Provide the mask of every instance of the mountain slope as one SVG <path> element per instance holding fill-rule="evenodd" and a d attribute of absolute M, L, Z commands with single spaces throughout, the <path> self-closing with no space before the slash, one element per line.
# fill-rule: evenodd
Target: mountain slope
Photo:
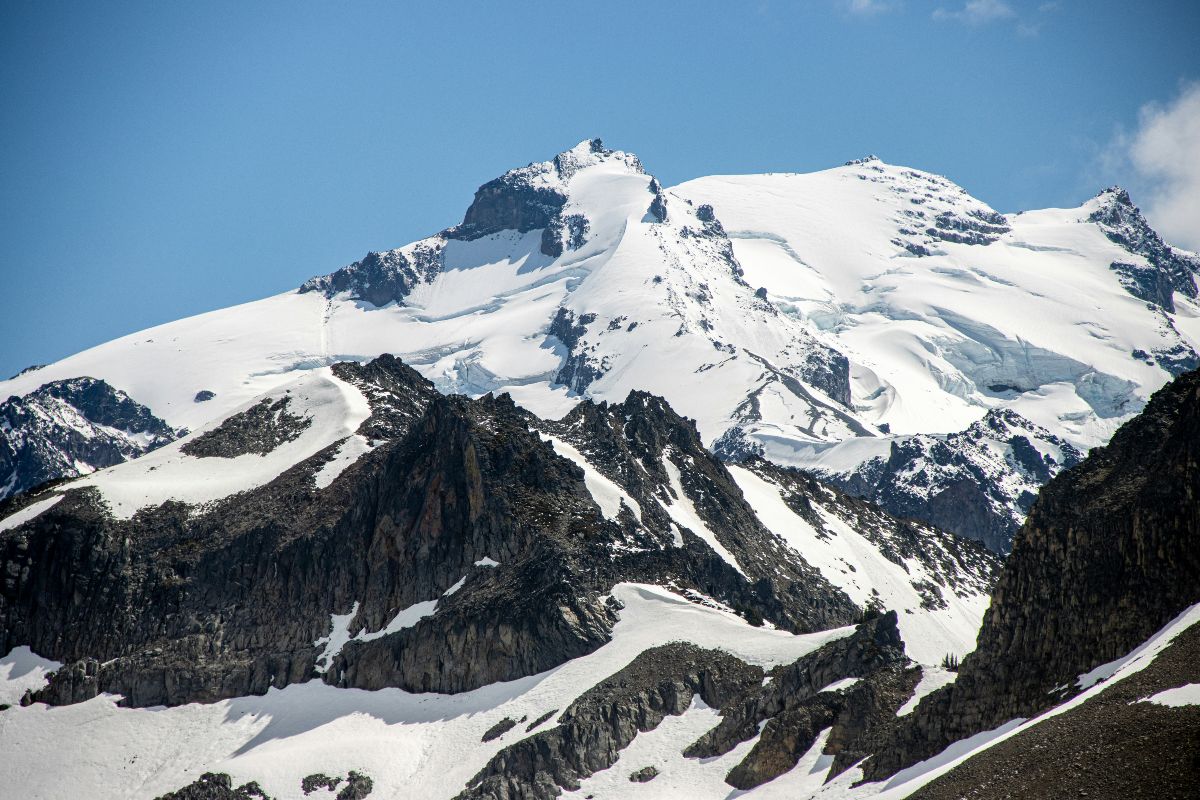
<path fill-rule="evenodd" d="M 1194 363 L 1200 320 L 1193 279 L 1197 258 L 1162 243 L 1122 191 L 1108 191 L 1080 208 L 1000 215 L 944 178 L 868 159 L 816 174 L 703 178 L 671 189 L 646 174 L 638 159 L 593 140 L 482 185 L 460 224 L 396 250 L 373 254 L 291 292 L 133 334 L 1 383 L 0 392 L 22 397 L 48 383 L 91 375 L 136 398 L 170 426 L 197 430 L 313 368 L 395 351 L 445 393 L 509 392 L 518 403 L 544 418 L 559 418 L 583 398 L 621 402 L 633 390 L 656 392 L 697 423 L 704 442 L 730 458 L 762 455 L 775 462 L 815 469 L 903 514 L 916 514 L 1004 549 L 1026 506 L 1023 498 L 1043 472 L 1023 469 L 1020 458 L 992 458 L 997 470 L 964 468 L 952 480 L 978 499 L 971 516 L 955 519 L 922 502 L 916 466 L 889 472 L 898 499 L 869 489 L 872 458 L 934 445 L 912 435 L 946 436 L 967 430 L 990 410 L 1015 412 L 1028 421 L 1024 435 L 1043 456 L 1067 444 L 1082 450 L 1101 443 L 1170 376 Z M 978 466 L 979 459 L 964 450 L 955 457 Z M 1049 475 L 1070 461 L 1055 457 Z"/>
<path fill-rule="evenodd" d="M 937 753 L 953 742 L 1003 724 L 1016 717 L 1029 717 L 1111 675 L 1129 653 L 1200 600 L 1200 555 L 1196 545 L 1200 530 L 1200 371 L 1185 374 L 1155 394 L 1143 413 L 1121 428 L 1108 446 L 1095 449 L 1082 464 L 1059 475 L 1043 489 L 1002 571 L 974 651 L 963 662 L 956 684 L 926 698 L 901 728 L 894 743 L 870 760 L 864 772 L 876 780 Z"/>
<path fill-rule="evenodd" d="M 506 392 L 543 418 L 560 418 L 583 397 L 620 403 L 633 390 L 656 392 L 697 423 L 703 440 L 725 456 L 763 455 L 776 462 L 817 469 L 859 492 L 865 462 L 899 448 L 927 447 L 909 436 L 961 433 L 990 410 L 1012 410 L 1049 433 L 1029 441 L 1043 455 L 1067 443 L 1082 450 L 1101 443 L 1171 375 L 1193 363 L 1200 319 L 1192 278 L 1198 259 L 1162 243 L 1122 192 L 1110 191 L 1079 208 L 1000 215 L 943 178 L 869 159 L 818 174 L 705 178 L 664 189 L 635 158 L 593 140 L 482 185 L 460 224 L 396 250 L 375 254 L 285 294 L 133 334 L 0 384 L 0 391 L 22 397 L 46 383 L 90 374 L 135 397 L 171 426 L 198 429 L 316 367 L 395 351 L 444 392 Z M 891 472 L 906 500 L 865 492 L 897 513 L 920 515 L 1004 549 L 1034 476 L 1015 459 L 1000 458 L 999 473 L 965 468 L 958 476 L 980 500 L 971 518 L 954 519 L 914 501 L 922 492 L 910 469 Z"/>
<path fill-rule="evenodd" d="M 23 397 L 12 397 L 0 404 L 0 500 L 19 494 L 48 481 L 84 474 L 140 456 L 177 438 L 183 431 L 174 430 L 124 393 L 101 380 L 84 377 L 47 383 Z"/>
<path fill-rule="evenodd" d="M 656 396 L 634 392 L 621 404 L 581 402 L 563 420 L 541 420 L 502 397 L 445 396 L 399 360 L 385 355 L 365 365 L 350 362 L 314 370 L 146 457 L 10 501 L 0 514 L 0 649 L 25 648 L 65 663 L 18 708 L 0 712 L 6 736 L 29 744 L 0 759 L 0 768 L 57 797 L 83 780 L 117 794 L 134 790 L 122 768 L 133 754 L 147 764 L 136 791 L 147 798 L 189 783 L 188 769 L 234 764 L 259 732 L 203 709 L 272 709 L 270 715 L 310 721 L 306 697 L 364 738 L 379 734 L 348 719 L 383 713 L 399 742 L 416 732 L 456 754 L 458 784 L 446 784 L 437 759 L 387 766 L 395 754 L 378 749 L 368 774 L 389 792 L 420 779 L 428 796 L 453 796 L 520 734 L 481 737 L 515 713 L 545 721 L 636 658 L 656 663 L 655 649 L 681 637 L 705 648 L 732 648 L 733 674 L 784 665 L 817 651 L 804 708 L 840 722 L 847 743 L 869 735 L 852 709 L 870 708 L 884 721 L 907 699 L 920 674 L 902 650 L 906 640 L 925 670 L 945 653 L 967 651 L 999 562 L 980 545 L 888 515 L 799 473 L 758 461 L 730 469 L 704 449 L 696 427 Z M 53 781 L 23 766 L 46 757 L 77 707 L 98 715 L 121 755 L 108 764 L 76 765 Z M 286 745 L 330 754 L 329 774 L 366 769 L 314 722 L 298 722 Z M 244 768 L 275 792 L 295 793 L 310 761 L 287 756 L 268 777 L 253 757 Z M 188 756 L 148 753 L 150 739 L 187 743 L 199 729 L 213 742 Z M 895 612 L 870 612 L 853 652 L 835 646 L 874 598 Z M 758 763 L 763 754 L 744 738 L 713 771 Z M 760 702 L 764 721 L 797 703 L 771 695 Z M 824 691 L 826 684 L 855 677 L 864 685 L 846 693 Z M 588 759 L 614 758 L 631 740 L 611 748 L 598 742 Z M 719 667 L 721 655 L 697 656 L 702 675 Z M 433 726 L 426 703 L 455 720 Z M 123 706 L 181 708 L 176 714 L 119 708 Z M 876 637 L 889 648 L 886 658 L 870 656 Z M 680 698 L 675 712 L 689 714 L 689 698 Z M 633 714 L 642 700 L 621 700 Z"/>

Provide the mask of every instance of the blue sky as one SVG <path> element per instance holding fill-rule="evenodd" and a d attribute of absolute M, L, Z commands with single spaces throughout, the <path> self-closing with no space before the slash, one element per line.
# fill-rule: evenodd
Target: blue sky
<path fill-rule="evenodd" d="M 634 153 L 667 185 L 705 174 L 819 170 L 868 153 L 946 175 L 1000 210 L 1077 204 L 1110 182 L 1132 184 L 1136 198 L 1167 196 L 1176 156 L 1142 134 L 1157 119 L 1175 144 L 1200 129 L 1180 111 L 1199 77 L 1200 3 L 985 0 L 812 0 L 808 2 L 280 3 L 66 3 L 7 0 L 0 11 L 0 377 L 157 323 L 286 290 L 375 250 L 397 246 L 459 221 L 476 187 L 491 177 L 594 136 Z M 1185 227 L 1194 205 L 1168 209 Z M 1172 191 L 1186 199 L 1194 187 L 1179 183 Z"/>

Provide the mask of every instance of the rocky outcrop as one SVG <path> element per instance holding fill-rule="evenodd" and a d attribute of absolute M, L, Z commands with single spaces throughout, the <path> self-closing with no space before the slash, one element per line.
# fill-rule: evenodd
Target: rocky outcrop
<path fill-rule="evenodd" d="M 875 780 L 938 752 L 950 743 L 1018 717 L 1029 717 L 1077 691 L 1077 677 L 1134 649 L 1185 608 L 1200 600 L 1200 515 L 1200 372 L 1191 372 L 1156 392 L 1143 412 L 1120 429 L 1106 447 L 1094 449 L 1082 464 L 1055 477 L 1042 491 L 1018 537 L 1001 574 L 974 651 L 963 660 L 956 684 L 926 697 L 902 727 L 895 741 L 870 760 L 864 774 Z"/>
<path fill-rule="evenodd" d="M 284 443 L 295 440 L 311 425 L 311 419 L 294 414 L 289 409 L 290 397 L 284 396 L 274 400 L 264 398 L 248 409 L 228 417 L 217 427 L 183 444 L 179 449 L 185 454 L 201 458 L 233 458 L 250 453 L 264 455 L 273 451 Z"/>
<path fill-rule="evenodd" d="M 792 769 L 824 729 L 832 728 L 825 754 L 836 755 L 834 774 L 863 757 L 868 741 L 879 725 L 891 725 L 897 708 L 910 696 L 921 673 L 911 667 L 898 631 L 896 612 L 888 612 L 860 625 L 852 636 L 830 643 L 811 654 L 769 672 L 770 680 L 744 693 L 722 709 L 722 722 L 683 752 L 689 757 L 706 758 L 725 754 L 744 741 L 759 737 L 749 754 L 728 774 L 727 783 L 744 791 L 765 783 Z M 840 680 L 851 684 L 843 689 L 829 689 Z"/>
<path fill-rule="evenodd" d="M 178 790 L 160 796 L 155 800 L 272 800 L 255 780 L 235 787 L 230 776 L 223 773 L 204 773 L 194 782 Z"/>
<path fill-rule="evenodd" d="M 1011 230 L 1003 216 L 993 211 L 981 209 L 969 209 L 962 215 L 947 211 L 939 214 L 934 218 L 934 225 L 926 228 L 925 233 L 935 240 L 972 245 L 986 245 L 995 242 L 999 236 Z"/>
<path fill-rule="evenodd" d="M 232 778 L 226 773 L 206 773 L 194 782 L 178 790 L 160 796 L 155 800 L 272 800 L 255 780 L 234 788 Z M 315 774 L 305 777 L 300 784 L 305 796 L 327 788 L 336 800 L 364 800 L 372 793 L 374 786 L 371 778 L 351 769 L 346 778 Z"/>
<path fill-rule="evenodd" d="M 982 542 L 995 552 L 1006 553 L 1011 549 L 1013 537 L 1030 509 L 1040 487 L 1053 476 L 1079 462 L 1084 455 L 1071 444 L 1009 409 L 994 409 L 963 431 L 942 436 L 926 434 L 894 438 L 887 457 L 879 456 L 863 462 L 847 473 L 815 470 L 816 474 L 855 496 L 869 499 L 893 515 L 921 520 L 941 529 Z"/>
<path fill-rule="evenodd" d="M 564 711 L 554 729 L 529 737 L 503 749 L 470 781 L 470 787 L 458 796 L 462 800 L 469 798 L 548 800 L 558 797 L 563 789 L 579 789 L 579 780 L 612 765 L 639 732 L 655 729 L 665 716 L 683 714 L 697 695 L 708 705 L 720 708 L 733 696 L 763 681 L 762 670 L 720 650 L 705 650 L 689 644 L 675 643 L 644 651 L 628 666 L 583 694 Z"/>
<path fill-rule="evenodd" d="M 378 307 L 392 302 L 401 303 L 418 284 L 431 282 L 442 272 L 444 239 L 433 237 L 399 249 L 369 253 L 361 260 L 327 275 L 312 278 L 300 286 L 299 293 L 318 292 L 329 298 L 346 291 L 355 299 L 364 301 Z"/>
<path fill-rule="evenodd" d="M 832 727 L 826 753 L 848 763 L 858 759 L 878 728 L 895 719 L 894 711 L 909 697 L 920 671 L 909 669 L 893 612 L 862 623 L 851 636 L 830 643 L 790 664 L 766 672 L 720 650 L 707 650 L 679 642 L 644 651 L 628 666 L 582 694 L 560 717 L 556 727 L 503 748 L 471 781 L 459 800 L 526 798 L 547 800 L 580 788 L 580 780 L 613 765 L 638 734 L 656 728 L 666 716 L 684 714 L 695 696 L 722 712 L 720 724 L 683 752 L 688 757 L 704 758 L 726 753 L 739 743 L 762 733 L 751 753 L 729 773 L 728 784 L 746 790 L 790 770 L 822 729 Z M 635 771 L 630 780 L 652 779 L 658 772 Z M 838 680 L 852 684 L 848 689 L 827 688 Z"/>
<path fill-rule="evenodd" d="M 757 457 L 749 457 L 740 464 L 780 487 L 782 500 L 799 516 L 826 538 L 838 535 L 830 526 L 829 517 L 854 521 L 854 530 L 869 541 L 886 559 L 908 571 L 912 563 L 920 563 L 931 579 L 925 586 L 913 585 L 924 598 L 923 604 L 928 611 L 946 607 L 942 590 L 947 589 L 967 594 L 990 594 L 1003 561 L 981 543 L 907 518 L 892 516 L 873 503 L 855 497 L 801 470 L 779 466 Z"/>
<path fill-rule="evenodd" d="M 798 633 L 843 625 L 860 613 L 851 601 L 759 523 L 723 466 L 704 450 L 693 422 L 681 419 L 659 398 L 635 393 L 623 406 L 583 405 L 561 423 L 544 423 L 503 398 L 446 396 L 401 362 L 387 355 L 365 365 L 340 363 L 334 373 L 362 390 L 372 409 L 358 433 L 377 445 L 319 490 L 313 477 L 337 451 L 337 444 L 294 466 L 267 485 L 196 508 L 172 501 L 121 520 L 109 514 L 93 489 L 68 489 L 60 502 L 28 523 L 0 533 L 0 651 L 22 643 L 67 664 L 33 700 L 73 703 L 103 692 L 120 693 L 128 705 L 169 705 L 256 693 L 317 677 L 337 686 L 457 692 L 544 671 L 606 643 L 617 612 L 605 599 L 615 583 L 632 580 L 673 586 Z M 588 490 L 581 466 L 557 453 L 540 430 L 577 442 L 641 509 L 609 517 Z M 678 524 L 665 508 L 690 503 L 708 531 Z M 325 650 L 334 624 L 346 624 L 349 642 L 338 650 Z M 408 624 L 391 625 L 409 608 L 427 607 Z M 243 440 L 234 431 L 263 431 L 238 424 L 221 441 Z M 271 404 L 264 420 L 281 416 Z"/>
<path fill-rule="evenodd" d="M 957 800 L 964 797 L 993 800 L 1016 797 L 1044 800 L 1083 796 L 1093 800 L 1188 800 L 1200 796 L 1200 705 L 1164 705 L 1147 700 L 1163 690 L 1200 682 L 1200 627 L 1194 626 L 1179 637 L 1147 667 L 1078 706 L 1039 723 L 978 754 L 909 796 L 915 800 Z"/>
<path fill-rule="evenodd" d="M 675 583 L 678 587 L 690 587 L 743 613 L 760 614 L 777 625 L 796 632 L 825 629 L 850 622 L 858 616 L 855 607 L 814 568 L 761 524 L 723 464 L 704 448 L 694 422 L 678 415 L 662 398 L 642 392 L 631 392 L 624 404 L 582 402 L 559 422 L 531 420 L 539 429 L 574 446 L 593 465 L 622 488 L 637 505 L 637 513 L 618 518 L 622 534 L 611 543 L 607 556 L 626 580 Z M 666 507 L 689 503 L 709 531 L 692 531 L 672 517 Z M 710 533 L 736 561 L 736 566 L 717 554 L 698 534 Z M 677 530 L 683 546 L 672 545 Z"/>
<path fill-rule="evenodd" d="M 1175 313 L 1174 293 L 1178 292 L 1191 299 L 1199 296 L 1194 274 L 1200 271 L 1200 258 L 1167 245 L 1150 226 L 1124 189 L 1112 187 L 1101 192 L 1097 199 L 1097 208 L 1087 219 L 1096 224 L 1109 240 L 1128 251 L 1132 255 L 1142 257 L 1143 261 L 1116 261 L 1111 264 L 1123 287 L 1132 295 L 1155 305 L 1170 313 Z"/>
<path fill-rule="evenodd" d="M 0 501 L 52 480 L 76 476 L 124 462 L 171 442 L 184 432 L 174 430 L 145 407 L 104 381 L 88 377 L 50 382 L 23 397 L 11 397 L 0 404 Z"/>
<path fill-rule="evenodd" d="M 443 237 L 470 241 L 506 230 L 522 233 L 541 229 L 543 233 L 539 248 L 541 253 L 552 258 L 561 257 L 565 246 L 574 250 L 583 245 L 588 229 L 587 219 L 579 215 L 562 215 L 567 202 L 567 183 L 580 168 L 605 160 L 617 159 L 639 172 L 642 168 L 634 156 L 605 148 L 600 139 L 594 139 L 557 155 L 552 161 L 534 163 L 522 168 L 512 170 L 480 186 L 461 224 L 442 233 Z"/>

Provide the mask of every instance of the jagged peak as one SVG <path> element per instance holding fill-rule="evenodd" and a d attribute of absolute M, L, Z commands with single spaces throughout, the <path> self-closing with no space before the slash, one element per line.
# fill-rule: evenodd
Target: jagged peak
<path fill-rule="evenodd" d="M 631 171 L 643 175 L 645 171 L 638 157 L 634 154 L 605 147 L 602 141 L 599 137 L 582 141 L 573 147 L 554 156 L 549 162 L 562 180 L 567 181 L 582 169 L 609 161 L 622 161 Z"/>
<path fill-rule="evenodd" d="M 1132 209 L 1136 209 L 1127 190 L 1118 185 L 1113 185 L 1102 190 L 1096 195 L 1096 199 L 1100 201 L 1104 204 L 1118 204 Z"/>
<path fill-rule="evenodd" d="M 882 164 L 884 163 L 880 157 L 874 154 L 869 154 L 863 157 L 845 162 L 844 166 L 858 166 L 870 164 Z"/>

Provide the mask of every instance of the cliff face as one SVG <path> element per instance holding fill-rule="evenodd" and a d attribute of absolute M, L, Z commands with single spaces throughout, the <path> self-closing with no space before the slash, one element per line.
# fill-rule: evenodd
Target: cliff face
<path fill-rule="evenodd" d="M 625 405 L 581 408 L 566 426 L 541 422 L 505 398 L 446 396 L 398 360 L 386 355 L 367 365 L 341 364 L 334 371 L 370 399 L 371 414 L 358 431 L 373 447 L 326 487 L 314 478 L 336 456 L 337 443 L 289 468 L 269 484 L 201 506 L 171 501 L 122 519 L 109 513 L 95 489 L 68 489 L 51 509 L 0 536 L 0 651 L 22 644 L 67 663 L 37 699 L 62 704 L 116 691 L 131 705 L 170 705 L 256 693 L 321 676 L 335 686 L 457 692 L 540 672 L 596 649 L 608 640 L 617 613 L 603 598 L 618 581 L 668 584 L 797 633 L 845 625 L 859 615 L 850 599 L 762 526 L 721 464 L 704 451 L 694 426 L 652 395 L 634 395 Z M 239 415 L 207 435 L 232 446 L 202 451 L 214 471 L 237 454 L 276 446 L 294 426 L 283 408 Z M 608 430 L 611 451 L 602 468 L 614 491 L 625 493 L 619 513 L 598 506 L 580 462 L 563 456 L 536 426 L 576 439 Z"/>
<path fill-rule="evenodd" d="M 895 742 L 867 763 L 866 776 L 875 780 L 942 750 L 947 744 L 1017 717 L 1028 717 L 1067 697 L 1076 689 L 1078 676 L 1130 652 L 1200 596 L 1200 371 L 1185 374 L 1155 394 L 1143 413 L 1120 429 L 1107 447 L 1094 450 L 1082 464 L 1059 475 L 1043 489 L 1016 541 L 997 584 L 974 651 L 963 662 L 957 683 L 925 699 L 904 726 Z"/>

